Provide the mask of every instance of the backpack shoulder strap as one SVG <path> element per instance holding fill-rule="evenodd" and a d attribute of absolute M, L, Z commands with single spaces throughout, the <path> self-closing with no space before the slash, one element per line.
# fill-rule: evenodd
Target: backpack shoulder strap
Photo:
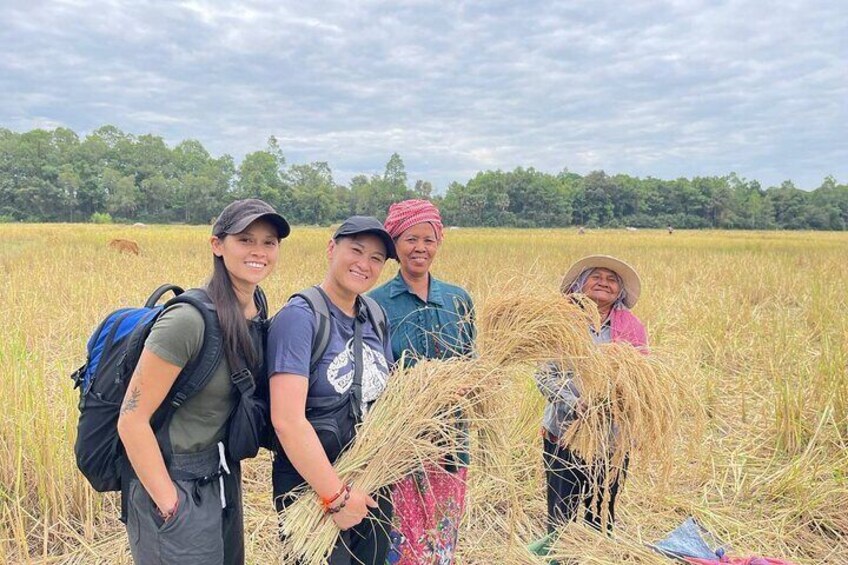
<path fill-rule="evenodd" d="M 304 299 L 307 303 L 315 316 L 315 331 L 313 335 L 312 348 L 312 352 L 310 360 L 310 374 L 314 372 L 329 344 L 331 331 L 330 324 L 330 312 L 325 293 L 317 286 L 312 286 L 295 293 L 290 299 L 294 297 L 299 297 Z"/>
<path fill-rule="evenodd" d="M 154 290 L 144 303 L 143 308 L 150 311 L 149 315 L 142 319 L 140 323 L 134 328 L 127 338 L 126 352 L 124 356 L 127 366 L 134 367 L 137 363 L 153 325 L 167 306 L 167 304 L 157 308 L 157 304 L 162 297 L 169 292 L 173 292 L 174 296 L 173 300 L 185 292 L 181 286 L 165 283 Z M 99 339 L 99 335 L 105 325 L 120 311 L 116 311 L 102 321 L 89 342 L 89 351 L 93 342 Z M 86 370 L 85 366 L 79 370 Z"/>
<path fill-rule="evenodd" d="M 154 308 L 163 295 L 170 291 L 174 293 L 175 297 L 178 296 L 184 292 L 183 288 L 172 284 L 163 284 L 154 291 L 148 298 L 143 307 L 151 309 Z"/>
<path fill-rule="evenodd" d="M 263 289 L 257 285 L 257 286 L 254 292 L 254 302 L 257 307 L 259 311 L 260 318 L 263 320 L 268 320 L 268 305 L 267 298 L 265 294 Z"/>
<path fill-rule="evenodd" d="M 167 302 L 162 311 L 175 304 L 190 304 L 201 314 L 204 324 L 204 335 L 200 351 L 181 371 L 166 398 L 154 414 L 151 421 L 151 425 L 165 460 L 166 466 L 170 464 L 172 449 L 170 441 L 169 424 L 176 410 L 206 385 L 214 373 L 222 357 L 223 351 L 222 338 L 214 305 L 203 289 L 191 289 L 181 293 Z"/>
<path fill-rule="evenodd" d="M 204 322 L 204 336 L 200 352 L 196 355 L 195 359 L 184 368 L 173 388 L 169 400 L 170 409 L 176 409 L 193 396 L 206 385 L 217 367 L 222 357 L 223 351 L 222 337 L 215 307 L 204 290 L 200 289 L 189 289 L 166 303 L 166 308 L 176 304 L 191 304 L 201 315 Z"/>
<path fill-rule="evenodd" d="M 234 366 L 230 365 L 230 380 L 240 395 L 244 396 L 254 394 L 258 385 L 259 379 L 264 378 L 264 375 L 255 375 L 249 366 L 243 351 L 239 350 Z M 254 291 L 253 299 L 258 311 L 258 318 L 261 325 L 261 339 L 264 344 L 267 337 L 268 317 L 268 305 L 266 296 L 261 287 L 257 286 Z M 248 331 L 251 335 L 251 341 L 256 339 L 252 329 Z M 261 352 L 265 349 L 262 345 L 259 350 Z M 255 366 L 253 370 L 258 369 Z M 254 342 L 254 346 L 258 345 Z"/>
<path fill-rule="evenodd" d="M 387 317 L 385 311 L 381 305 L 372 298 L 364 295 L 359 295 L 366 309 L 367 314 L 381 343 L 385 345 L 388 338 L 387 331 Z"/>

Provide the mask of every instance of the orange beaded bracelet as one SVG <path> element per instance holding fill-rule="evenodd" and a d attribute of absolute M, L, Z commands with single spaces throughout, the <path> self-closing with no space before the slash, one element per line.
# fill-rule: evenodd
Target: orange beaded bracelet
<path fill-rule="evenodd" d="M 330 498 L 321 498 L 321 503 L 323 508 L 326 513 L 332 504 L 347 491 L 349 491 L 349 484 L 343 483 L 339 491 L 335 495 Z"/>

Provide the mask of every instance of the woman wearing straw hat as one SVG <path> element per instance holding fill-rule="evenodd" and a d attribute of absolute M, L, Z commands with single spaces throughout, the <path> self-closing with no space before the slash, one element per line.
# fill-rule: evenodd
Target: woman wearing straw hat
<path fill-rule="evenodd" d="M 547 483 L 548 527 L 550 531 L 575 519 L 581 506 L 586 506 L 584 520 L 599 530 L 604 523 L 611 529 L 614 518 L 614 505 L 627 465 L 626 459 L 621 469 L 609 469 L 615 476 L 606 477 L 605 465 L 591 465 L 559 442 L 564 431 L 586 408 L 580 393 L 579 380 L 569 371 L 565 371 L 555 363 L 550 363 L 536 374 L 538 387 L 548 401 L 545 409 L 543 425 L 544 455 Z M 602 322 L 600 327 L 588 327 L 594 343 L 624 342 L 646 351 L 647 338 L 644 326 L 630 310 L 637 302 L 641 289 L 640 279 L 635 270 L 625 262 L 607 255 L 592 255 L 579 260 L 570 267 L 562 280 L 561 289 L 564 295 L 579 293 L 596 303 Z"/>
<path fill-rule="evenodd" d="M 468 293 L 460 287 L 446 283 L 432 276 L 430 269 L 443 240 L 443 227 L 439 211 L 431 202 L 424 200 L 408 200 L 391 205 L 384 225 L 395 241 L 400 269 L 393 279 L 371 293 L 372 297 L 386 309 L 392 330 L 391 339 L 394 357 L 408 367 L 421 358 L 441 359 L 472 354 L 475 333 L 472 302 Z M 388 564 L 452 563 L 464 505 L 468 456 L 465 449 L 440 465 L 429 465 L 398 483 L 393 492 L 395 511 Z"/>

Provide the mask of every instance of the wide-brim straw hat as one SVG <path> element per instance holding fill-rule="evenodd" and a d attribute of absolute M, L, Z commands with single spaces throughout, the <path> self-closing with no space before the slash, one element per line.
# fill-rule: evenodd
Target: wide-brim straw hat
<path fill-rule="evenodd" d="M 615 272 L 622 280 L 623 286 L 626 291 L 626 295 L 623 303 L 628 308 L 632 308 L 637 302 L 641 292 L 641 281 L 635 269 L 623 261 L 609 255 L 592 255 L 583 258 L 572 264 L 562 279 L 561 292 L 567 293 L 571 286 L 584 270 L 588 268 L 603 268 Z"/>

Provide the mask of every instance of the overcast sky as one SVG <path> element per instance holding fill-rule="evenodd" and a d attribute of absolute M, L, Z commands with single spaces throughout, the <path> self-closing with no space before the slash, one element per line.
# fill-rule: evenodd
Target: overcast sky
<path fill-rule="evenodd" d="M 790 178 L 801 188 L 816 188 L 827 174 L 848 183 L 848 5 L 843 0 L 779 2 L 729 1 L 611 2 L 445 1 L 245 2 L 167 1 L 0 0 L 0 126 L 17 131 L 65 125 L 83 135 L 106 123 L 131 133 L 161 135 L 170 145 L 191 137 L 200 140 L 213 155 L 229 153 L 239 160 L 247 153 L 264 147 L 269 134 L 277 136 L 289 162 L 328 161 L 340 183 L 355 174 L 381 172 L 392 151 L 402 154 L 410 179 L 429 179 L 441 192 L 453 179 L 464 183 L 479 170 L 525 166 L 555 173 L 566 167 L 582 175 L 593 170 L 668 178 L 736 173 L 770 187 Z"/>

